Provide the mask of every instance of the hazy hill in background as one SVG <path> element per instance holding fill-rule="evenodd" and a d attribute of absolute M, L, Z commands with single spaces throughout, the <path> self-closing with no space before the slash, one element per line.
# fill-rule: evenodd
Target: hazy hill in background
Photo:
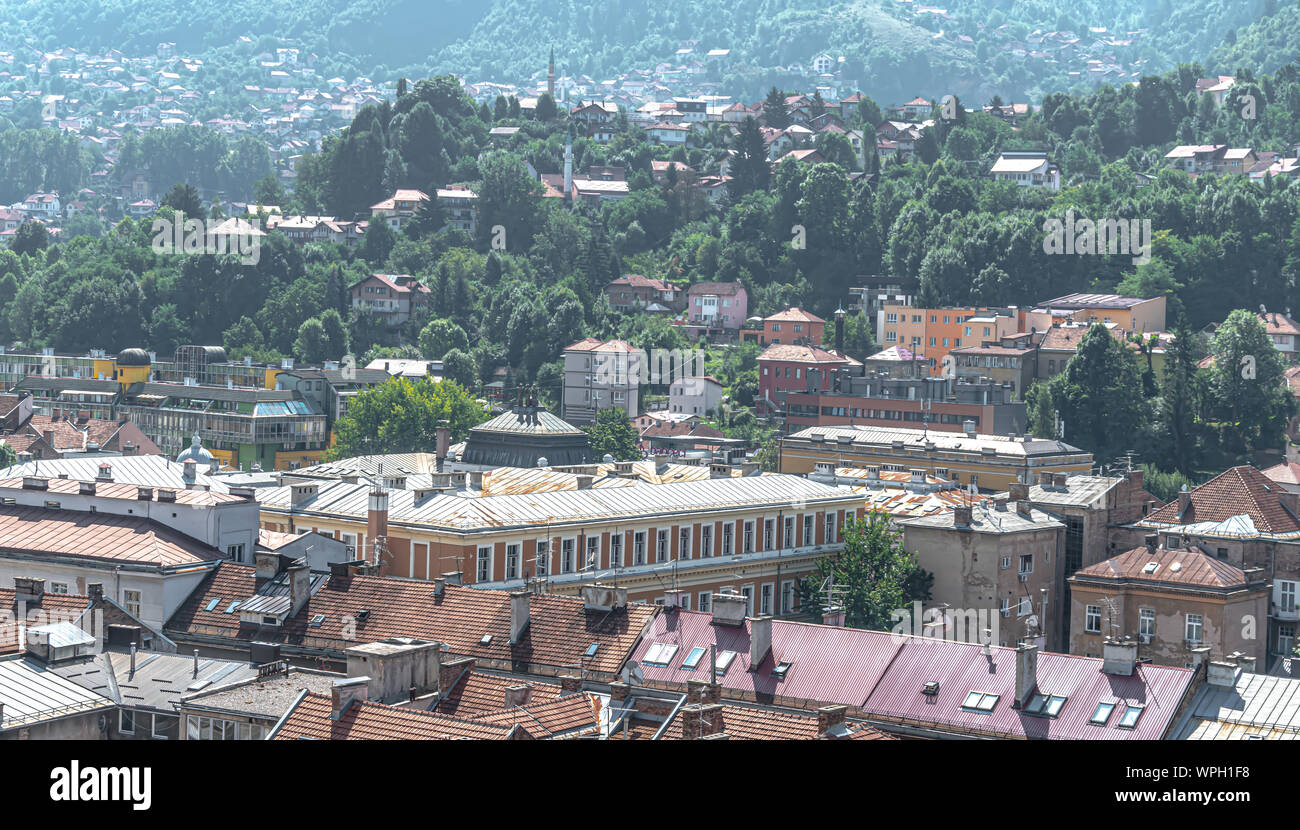
<path fill-rule="evenodd" d="M 1295 1 L 1279 12 L 1277 0 L 1030 0 L 950 0 L 939 10 L 899 0 L 757 0 L 490 0 L 475 4 L 446 0 L 328 0 L 307 4 L 285 0 L 235 0 L 219 4 L 169 0 L 66 0 L 57 4 L 23 0 L 0 4 L 0 49 L 29 43 L 48 50 L 65 46 L 133 52 L 152 51 L 160 41 L 175 41 L 184 55 L 217 54 L 243 35 L 259 46 L 274 45 L 273 38 L 291 38 L 323 58 L 320 71 L 331 74 L 364 74 L 379 80 L 452 71 L 478 81 L 514 82 L 543 76 L 548 52 L 553 45 L 562 71 L 603 80 L 631 70 L 703 57 L 709 49 L 730 49 L 729 57 L 710 66 L 705 78 L 722 84 L 722 92 L 752 98 L 774 82 L 807 89 L 810 81 L 790 65 L 806 66 L 819 51 L 840 59 L 840 74 L 884 102 L 952 92 L 968 98 L 1040 99 L 1044 93 L 1126 81 L 1213 53 L 1227 71 L 1259 61 L 1284 64 L 1295 56 L 1282 53 L 1296 38 Z M 1086 71 L 1091 59 L 1118 66 L 1120 70 Z M 1051 32 L 1072 32 L 1075 39 L 1041 39 Z M 693 40 L 694 53 L 683 59 L 677 51 Z"/>

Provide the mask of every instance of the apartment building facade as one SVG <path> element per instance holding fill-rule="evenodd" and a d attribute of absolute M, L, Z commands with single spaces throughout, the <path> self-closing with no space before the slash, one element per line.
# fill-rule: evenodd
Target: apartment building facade
<path fill-rule="evenodd" d="M 604 341 L 594 338 L 587 338 L 570 345 L 564 349 L 564 384 L 561 417 L 568 422 L 579 425 L 595 423 L 599 411 L 614 408 L 622 409 L 632 418 L 639 414 L 639 387 L 644 353 L 624 341 L 615 339 Z"/>

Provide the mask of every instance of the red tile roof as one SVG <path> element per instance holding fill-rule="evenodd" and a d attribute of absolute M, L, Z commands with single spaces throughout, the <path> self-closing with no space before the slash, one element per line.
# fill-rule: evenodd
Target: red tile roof
<path fill-rule="evenodd" d="M 503 726 L 520 725 L 536 738 L 545 738 L 591 732 L 599 726 L 599 700 L 583 692 L 575 692 L 547 702 L 537 702 L 477 717 L 476 721 Z"/>
<path fill-rule="evenodd" d="M 845 364 L 850 363 L 848 359 L 817 347 L 809 346 L 782 344 L 771 344 L 759 355 L 758 360 L 784 361 L 788 362 Z"/>
<path fill-rule="evenodd" d="M 1300 335 L 1300 327 L 1295 320 L 1284 314 L 1273 312 L 1257 315 L 1269 335 Z"/>
<path fill-rule="evenodd" d="M 530 601 L 530 624 L 518 644 L 510 644 L 510 598 L 508 592 L 447 585 L 440 598 L 433 583 L 385 577 L 330 575 L 296 615 L 286 620 L 281 630 L 268 630 L 240 622 L 238 614 L 223 613 L 230 600 L 250 598 L 256 590 L 253 567 L 225 561 L 195 590 L 169 621 L 166 630 L 181 635 L 216 637 L 247 642 L 255 639 L 290 643 L 327 652 L 397 636 L 414 637 L 446 643 L 451 653 L 507 666 L 520 661 L 560 672 L 581 664 L 594 673 L 614 674 L 620 669 L 648 622 L 655 616 L 656 606 L 631 604 L 625 610 L 609 613 L 585 612 L 582 599 L 552 595 L 533 596 Z M 582 656 L 592 643 L 600 643 L 595 656 L 588 660 Z M 205 609 L 212 599 L 223 599 L 211 612 Z M 317 627 L 309 623 L 317 615 L 324 617 Z M 480 638 L 489 633 L 492 640 L 484 646 Z M 362 610 L 371 612 L 361 621 Z"/>
<path fill-rule="evenodd" d="M 1190 491 L 1190 506 L 1180 515 L 1178 499 L 1150 513 L 1141 524 L 1173 524 L 1180 525 L 1204 522 L 1220 522 L 1236 515 L 1248 515 L 1258 530 L 1268 533 L 1284 533 L 1300 531 L 1300 521 L 1283 507 L 1278 497 L 1283 490 L 1254 467 L 1244 465 L 1232 468 Z"/>
<path fill-rule="evenodd" d="M 730 740 L 817 740 L 822 738 L 817 715 L 800 714 L 770 709 L 730 705 L 723 705 L 719 716 L 721 724 L 709 724 L 709 732 L 726 734 Z M 865 724 L 846 724 L 849 738 L 861 740 L 888 739 L 892 738 Z M 664 733 L 664 738 L 672 740 L 685 740 L 697 737 L 684 734 L 685 727 L 680 712 Z"/>
<path fill-rule="evenodd" d="M 1295 485 L 1300 484 L 1300 464 L 1293 462 L 1284 462 L 1261 471 L 1264 476 L 1277 483 Z"/>
<path fill-rule="evenodd" d="M 433 713 L 394 707 L 370 701 L 355 702 L 336 720 L 331 719 L 332 703 L 330 696 L 308 692 L 291 711 L 275 735 L 274 740 L 312 739 L 317 740 L 445 740 L 449 739 L 500 740 L 509 739 L 512 727 L 448 717 Z"/>
<path fill-rule="evenodd" d="M 825 323 L 825 320 L 810 312 L 804 310 L 798 307 L 793 307 L 765 318 L 764 322 L 783 322 L 787 321 L 798 322 Z"/>
<path fill-rule="evenodd" d="M 463 673 L 456 683 L 439 701 L 434 710 L 440 714 L 469 718 L 498 713 L 506 707 L 506 689 L 524 682 L 520 678 L 497 675 L 472 670 Z M 550 684 L 530 682 L 529 705 L 536 705 L 558 699 L 561 693 L 560 687 Z"/>

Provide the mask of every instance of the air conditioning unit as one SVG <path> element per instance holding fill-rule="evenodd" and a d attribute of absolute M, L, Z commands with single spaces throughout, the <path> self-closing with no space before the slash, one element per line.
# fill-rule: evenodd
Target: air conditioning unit
<path fill-rule="evenodd" d="M 1139 634 L 1138 639 L 1141 644 L 1150 644 L 1152 640 L 1152 635 L 1146 634 Z"/>

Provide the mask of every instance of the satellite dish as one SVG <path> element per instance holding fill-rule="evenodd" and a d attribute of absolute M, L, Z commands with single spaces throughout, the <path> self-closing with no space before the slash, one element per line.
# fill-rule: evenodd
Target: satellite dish
<path fill-rule="evenodd" d="M 1032 627 L 1038 627 L 1038 615 L 1030 615 L 1026 621 L 1027 626 Z"/>

